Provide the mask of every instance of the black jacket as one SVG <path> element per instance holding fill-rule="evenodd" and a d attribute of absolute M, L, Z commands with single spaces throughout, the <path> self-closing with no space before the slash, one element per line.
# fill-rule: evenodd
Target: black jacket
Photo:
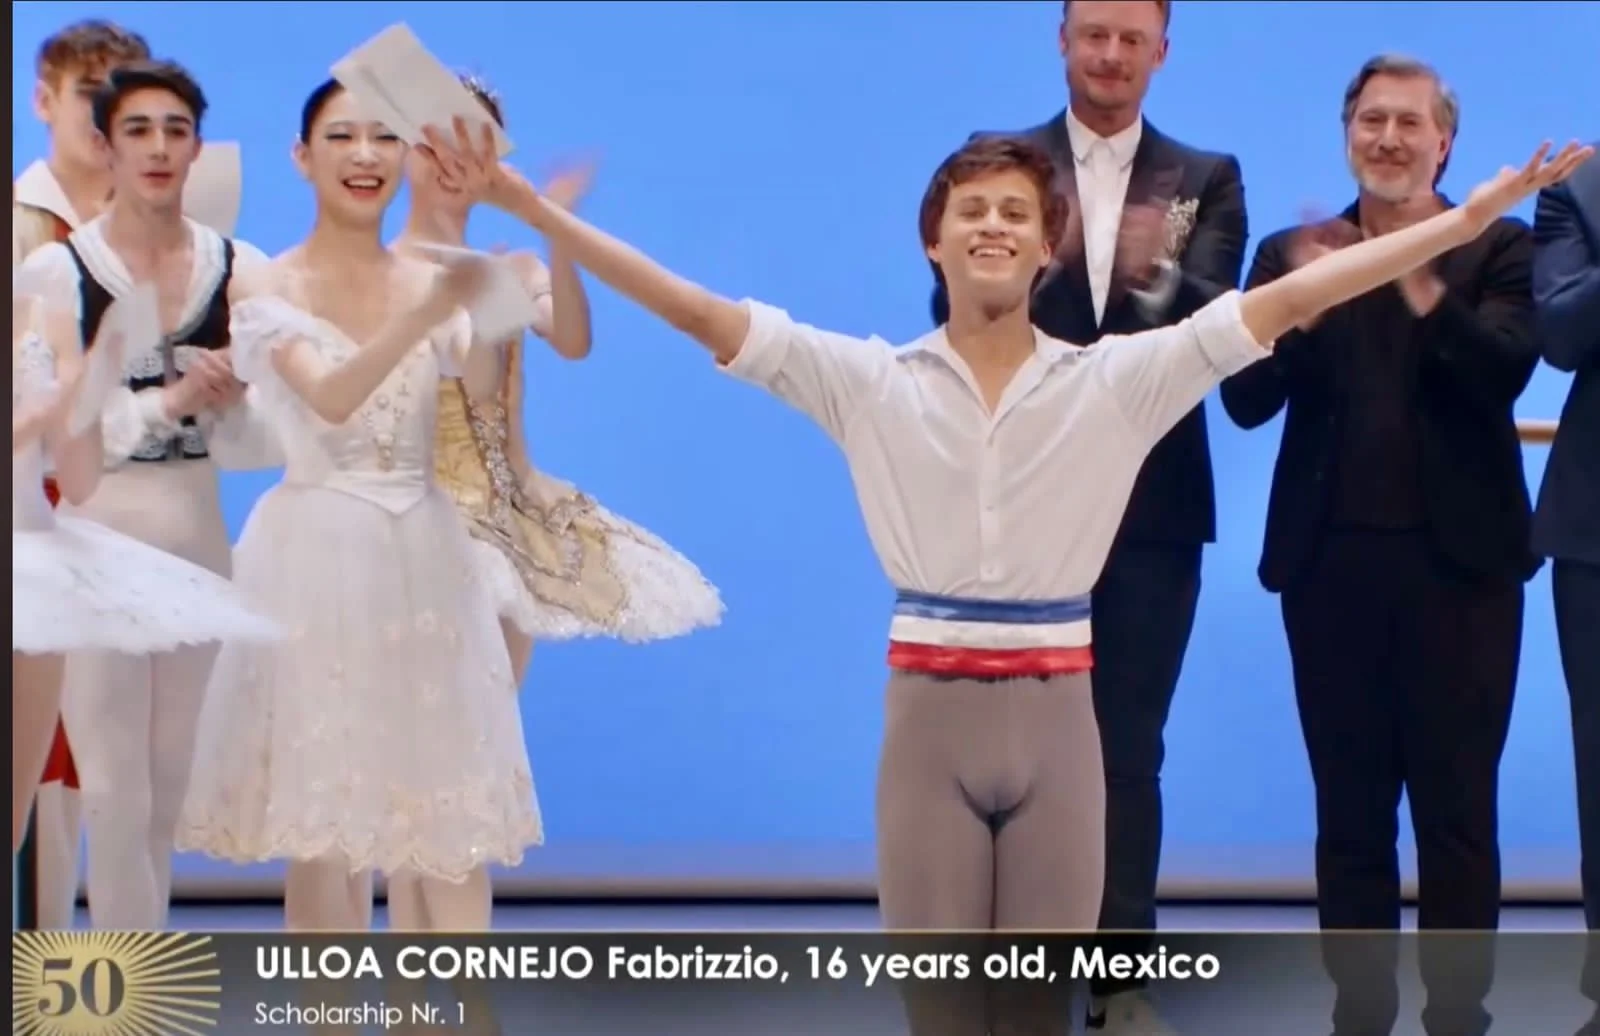
<path fill-rule="evenodd" d="M 1477 239 L 1440 257 L 1433 268 L 1448 289 L 1436 309 L 1420 320 L 1409 313 L 1393 283 L 1375 290 L 1395 295 L 1394 318 L 1376 326 L 1357 317 L 1374 311 L 1354 300 L 1327 312 L 1309 333 L 1294 331 L 1278 341 L 1273 355 L 1223 382 L 1222 403 L 1235 424 L 1253 430 L 1287 409 L 1270 494 L 1259 576 L 1266 589 L 1277 593 L 1293 583 L 1315 553 L 1327 522 L 1346 403 L 1363 388 L 1351 375 L 1347 346 L 1361 336 L 1385 336 L 1413 362 L 1410 405 L 1415 406 L 1424 525 L 1439 552 L 1466 572 L 1486 580 L 1526 581 L 1540 566 L 1529 547 L 1531 506 L 1513 408 L 1539 362 L 1531 289 L 1532 239 L 1526 223 L 1504 218 Z M 1272 281 L 1288 272 L 1286 253 L 1292 229 L 1263 240 L 1247 278 L 1247 288 Z M 1355 221 L 1354 205 L 1343 216 Z"/>

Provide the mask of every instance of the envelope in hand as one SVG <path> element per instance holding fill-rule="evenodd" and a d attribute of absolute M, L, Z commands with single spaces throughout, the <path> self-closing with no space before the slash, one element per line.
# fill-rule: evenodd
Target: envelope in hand
<path fill-rule="evenodd" d="M 475 130 L 487 124 L 494 134 L 498 156 L 503 159 L 514 149 L 508 136 L 454 73 L 430 53 L 404 22 L 389 27 L 333 65 L 332 75 L 358 102 L 370 118 L 383 123 L 413 146 L 426 143 L 422 130 L 429 125 L 448 130 L 457 116 L 462 118 Z"/>
<path fill-rule="evenodd" d="M 490 268 L 486 288 L 467 306 L 475 342 L 499 342 L 519 333 L 534 323 L 538 313 L 536 301 L 509 258 L 459 247 L 420 244 L 413 247 L 434 262 L 447 267 L 467 263 L 486 263 Z"/>
<path fill-rule="evenodd" d="M 68 416 L 67 429 L 70 436 L 80 435 L 98 420 L 111 393 L 123 384 L 125 368 L 130 361 L 142 355 L 159 350 L 162 342 L 158 296 L 154 284 L 138 284 L 110 305 L 102 320 L 94 342 L 87 350 L 82 380 Z"/>

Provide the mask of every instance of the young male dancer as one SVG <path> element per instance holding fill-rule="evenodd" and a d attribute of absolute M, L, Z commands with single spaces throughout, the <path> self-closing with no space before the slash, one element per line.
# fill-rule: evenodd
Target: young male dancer
<path fill-rule="evenodd" d="M 34 110 L 49 132 L 49 156 L 31 163 L 13 184 L 13 269 L 41 246 L 64 239 L 85 222 L 100 215 L 111 194 L 111 172 L 92 120 L 91 99 L 110 70 L 151 57 L 145 38 L 110 22 L 91 20 L 71 24 L 46 39 L 37 51 Z M 73 925 L 80 871 L 81 816 L 78 777 L 63 725 L 59 723 L 35 801 L 33 830 L 37 927 L 59 930 Z M 60 496 L 53 479 L 46 479 L 46 497 L 54 507 Z"/>
<path fill-rule="evenodd" d="M 1029 321 L 1029 297 L 1068 221 L 1049 154 L 1024 141 L 988 137 L 969 143 L 938 168 L 922 201 L 922 244 L 947 284 L 951 313 L 945 326 L 903 349 L 804 326 L 769 305 L 728 300 L 681 277 L 539 196 L 526 180 L 495 162 L 491 139 L 472 140 L 459 122 L 452 135 L 430 127 L 428 143 L 444 164 L 492 170 L 491 201 L 525 221 L 598 277 L 708 348 L 722 370 L 771 392 L 815 419 L 846 452 L 870 535 L 899 596 L 890 630 L 887 717 L 878 788 L 879 885 L 883 920 L 890 929 L 1095 929 L 1102 891 L 1104 780 L 1090 689 L 1091 643 L 1088 603 L 1144 455 L 1163 434 L 1226 376 L 1267 357 L 1277 337 L 1338 303 L 1393 280 L 1477 235 L 1514 204 L 1570 172 L 1593 152 L 1571 145 L 1547 163 L 1548 147 L 1476 189 L 1462 206 L 1406 230 L 1352 246 L 1247 294 L 1230 291 L 1179 324 L 1078 348 L 1042 335 Z M 955 1027 L 948 1016 L 936 1028 L 983 1032 L 982 1018 Z"/>
<path fill-rule="evenodd" d="M 877 834 L 881 912 L 889 929 L 1095 929 L 1102 894 L 1104 779 L 1090 686 L 1091 648 L 1089 600 L 1146 451 L 1225 377 L 1269 356 L 1275 339 L 1330 307 L 1395 279 L 1476 236 L 1515 203 L 1565 176 L 1594 152 L 1571 145 L 1547 163 L 1548 147 L 1476 189 L 1462 206 L 1403 231 L 1346 248 L 1250 293 L 1230 291 L 1179 324 L 1078 347 L 1045 336 L 1029 323 L 1029 297 L 1068 221 L 1049 154 L 1025 141 L 989 137 L 969 143 L 938 168 L 923 199 L 919 224 L 924 249 L 947 283 L 949 322 L 905 349 L 819 330 L 759 302 L 733 302 L 666 270 L 639 252 L 542 199 L 526 180 L 495 161 L 491 138 L 473 139 L 460 121 L 452 133 L 430 127 L 428 144 L 446 167 L 491 171 L 490 200 L 528 223 L 593 274 L 705 346 L 725 372 L 770 391 L 817 421 L 846 453 L 871 539 L 899 595 L 890 631 L 886 731 L 879 771 Z M 984 1032 L 982 1017 L 958 1021 L 947 1013 L 914 1031 Z"/>
<path fill-rule="evenodd" d="M 186 179 L 201 147 L 200 129 L 207 102 L 193 78 L 173 64 L 143 62 L 111 70 L 91 101 L 93 126 L 107 141 L 113 196 L 103 215 L 82 225 L 63 242 L 44 245 L 23 263 L 16 277 L 30 292 L 78 317 L 82 341 L 91 342 L 109 304 L 139 281 L 157 284 L 165 339 L 160 359 L 126 369 L 126 388 L 115 396 L 102 419 L 109 469 L 87 504 L 70 510 L 224 575 L 230 571 L 230 545 L 219 506 L 216 466 L 245 467 L 277 463 L 277 448 L 268 428 L 251 410 L 244 386 L 232 377 L 226 352 L 233 275 L 238 265 L 267 261 L 253 246 L 231 241 L 183 216 Z M 62 711 L 75 752 L 88 828 L 88 881 L 91 919 L 96 927 L 149 931 L 166 926 L 173 837 L 188 780 L 194 728 L 216 647 L 197 646 L 150 657 L 94 652 L 68 657 Z"/>

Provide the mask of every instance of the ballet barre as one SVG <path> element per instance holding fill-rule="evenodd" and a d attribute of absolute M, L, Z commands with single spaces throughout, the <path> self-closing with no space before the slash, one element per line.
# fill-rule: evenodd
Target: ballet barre
<path fill-rule="evenodd" d="M 1524 443 L 1549 445 L 1555 439 L 1560 422 L 1552 420 L 1518 419 L 1517 426 L 1519 437 Z"/>

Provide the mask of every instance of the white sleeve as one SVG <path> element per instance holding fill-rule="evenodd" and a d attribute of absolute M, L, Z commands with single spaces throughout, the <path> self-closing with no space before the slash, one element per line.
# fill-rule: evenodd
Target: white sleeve
<path fill-rule="evenodd" d="M 122 463 L 153 435 L 173 435 L 179 425 L 166 414 L 161 388 L 149 388 L 136 393 L 124 385 L 110 392 L 102 412 L 102 428 L 106 464 L 111 467 Z M 81 283 L 77 265 L 65 244 L 53 242 L 34 251 L 14 273 L 14 291 L 34 295 L 51 311 L 71 313 L 75 325 L 82 323 Z"/>
<path fill-rule="evenodd" d="M 783 310 L 752 300 L 745 300 L 751 323 L 745 340 L 735 358 L 720 369 L 732 376 L 763 388 L 815 420 L 838 442 L 842 443 L 859 407 L 880 391 L 897 364 L 892 348 L 879 338 L 859 339 L 794 322 Z"/>
<path fill-rule="evenodd" d="M 1123 336 L 1106 336 L 1090 347 L 1093 362 L 1130 424 L 1149 446 L 1155 444 L 1226 378 L 1271 354 L 1257 342 L 1241 319 L 1239 292 L 1231 290 L 1177 324 Z"/>

